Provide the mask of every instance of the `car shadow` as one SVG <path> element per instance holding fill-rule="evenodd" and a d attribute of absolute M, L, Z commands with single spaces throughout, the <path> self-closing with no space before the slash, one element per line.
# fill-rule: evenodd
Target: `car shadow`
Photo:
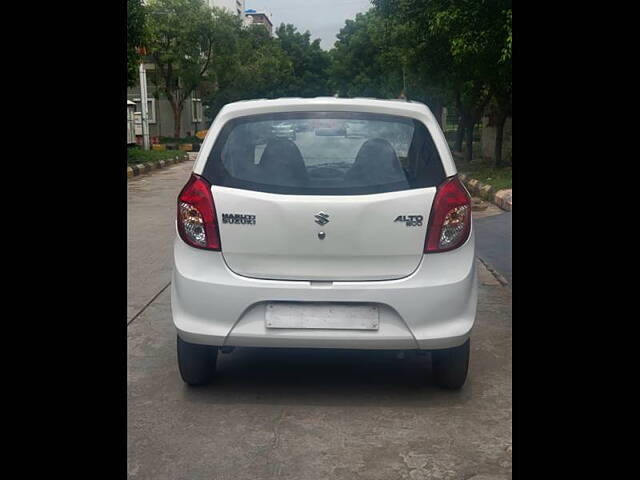
<path fill-rule="evenodd" d="M 471 396 L 470 380 L 460 391 L 449 391 L 440 388 L 433 383 L 430 355 L 418 355 L 414 352 L 313 349 L 285 349 L 237 348 L 231 354 L 219 354 L 215 380 L 209 385 L 198 387 L 184 386 L 184 396 L 187 401 L 221 404 L 236 404 L 241 403 L 285 405 L 408 405 L 450 405 L 454 402 L 465 403 Z"/>

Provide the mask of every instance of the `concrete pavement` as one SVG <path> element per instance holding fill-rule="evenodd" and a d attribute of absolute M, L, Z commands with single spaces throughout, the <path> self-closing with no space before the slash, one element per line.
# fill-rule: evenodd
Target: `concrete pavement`
<path fill-rule="evenodd" d="M 218 378 L 212 386 L 190 389 L 179 378 L 175 355 L 175 332 L 170 319 L 170 292 L 164 291 L 128 328 L 128 470 L 130 479 L 355 479 L 432 479 L 461 480 L 484 474 L 493 479 L 511 479 L 511 291 L 502 286 L 480 264 L 480 295 L 477 324 L 473 337 L 469 380 L 461 392 L 444 391 L 432 385 L 429 356 L 400 359 L 388 352 L 239 349 L 219 357 Z"/>
<path fill-rule="evenodd" d="M 172 243 L 175 233 L 176 200 L 179 192 L 188 179 L 193 165 L 193 159 L 161 170 L 156 170 L 149 174 L 133 178 L 128 181 L 127 213 L 128 217 L 127 270 L 127 323 L 139 313 L 149 301 L 170 283 Z"/>

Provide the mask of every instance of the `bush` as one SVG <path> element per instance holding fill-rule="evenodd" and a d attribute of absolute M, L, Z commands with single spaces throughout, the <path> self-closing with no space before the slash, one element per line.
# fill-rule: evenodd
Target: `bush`
<path fill-rule="evenodd" d="M 138 147 L 128 148 L 127 161 L 129 165 L 133 165 L 148 162 L 156 162 L 167 159 L 174 158 L 179 155 L 182 155 L 186 152 L 181 152 L 176 150 L 158 151 L 146 151 Z"/>

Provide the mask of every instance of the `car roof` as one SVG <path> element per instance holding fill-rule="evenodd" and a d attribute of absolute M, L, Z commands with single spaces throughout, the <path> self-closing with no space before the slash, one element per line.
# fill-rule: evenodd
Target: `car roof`
<path fill-rule="evenodd" d="M 401 99 L 383 99 L 359 97 L 351 98 L 323 97 L 304 98 L 298 97 L 285 97 L 274 99 L 258 99 L 237 101 L 224 106 L 219 113 L 233 117 L 262 113 L 292 111 L 311 111 L 315 110 L 342 111 L 356 111 L 403 114 L 419 113 L 424 114 L 428 107 L 423 103 Z"/>

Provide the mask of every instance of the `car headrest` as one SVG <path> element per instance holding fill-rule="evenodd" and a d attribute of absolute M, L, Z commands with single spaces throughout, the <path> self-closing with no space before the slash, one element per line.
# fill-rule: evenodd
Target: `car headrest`
<path fill-rule="evenodd" d="M 308 176 L 304 161 L 300 151 L 295 143 L 287 139 L 271 139 L 267 144 L 261 157 L 259 165 L 261 173 L 269 183 L 277 185 L 283 185 L 287 186 L 305 184 L 308 180 Z"/>
<path fill-rule="evenodd" d="M 353 165 L 345 176 L 345 182 L 356 184 L 376 185 L 381 184 L 392 183 L 405 180 L 405 176 L 393 146 L 387 140 L 380 138 L 374 138 L 364 142 L 357 153 L 355 161 Z"/>

